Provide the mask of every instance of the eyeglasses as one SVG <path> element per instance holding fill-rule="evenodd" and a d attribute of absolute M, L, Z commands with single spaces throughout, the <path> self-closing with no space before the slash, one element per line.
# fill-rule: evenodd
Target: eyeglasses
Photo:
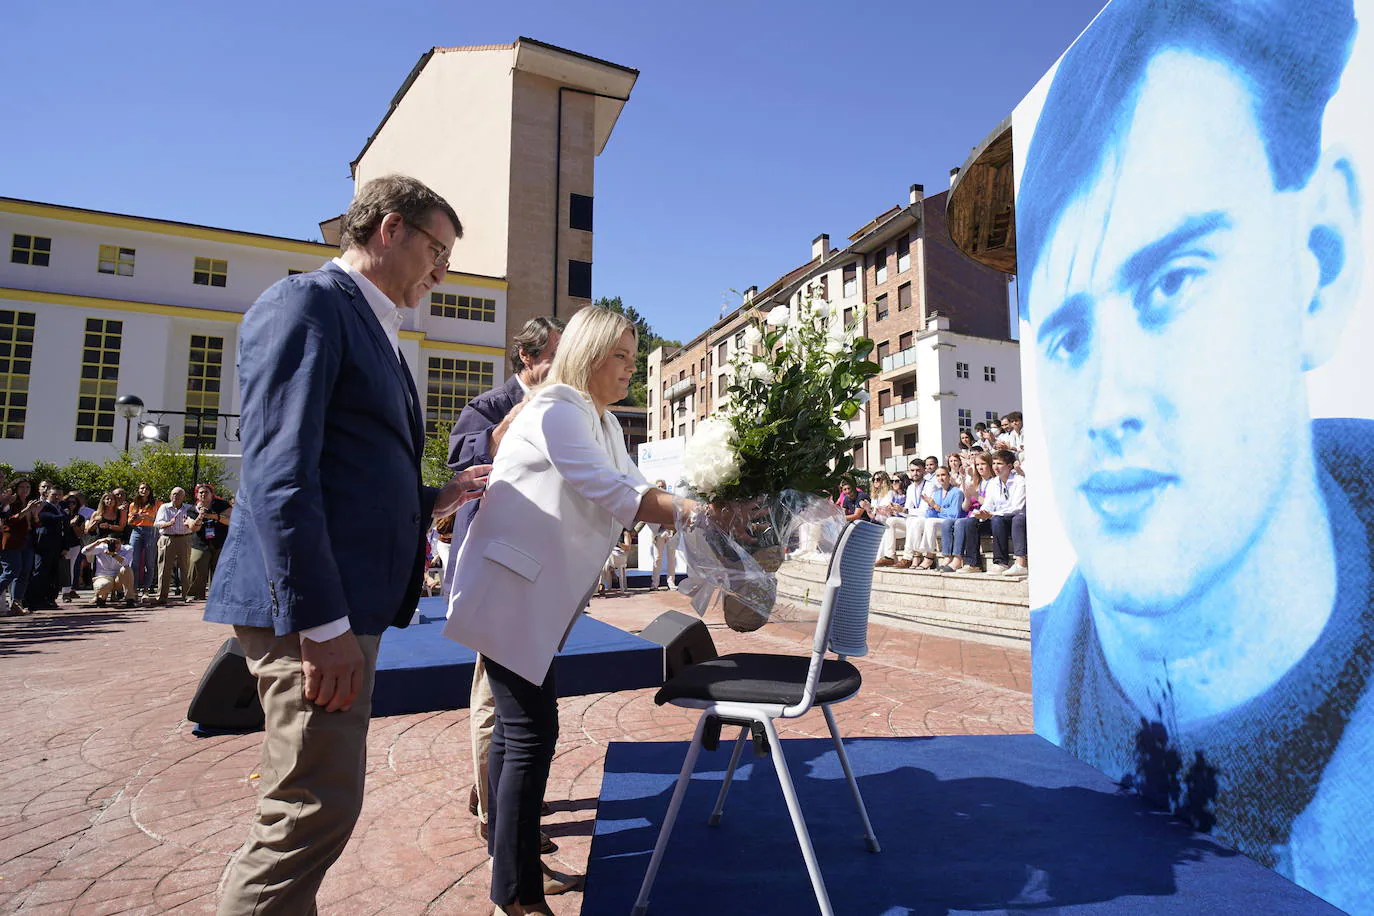
<path fill-rule="evenodd" d="M 450 252 L 436 237 L 422 227 L 407 220 L 406 225 L 424 235 L 430 242 L 434 251 L 433 265 L 437 267 L 442 266 L 447 266 L 449 260 Z"/>

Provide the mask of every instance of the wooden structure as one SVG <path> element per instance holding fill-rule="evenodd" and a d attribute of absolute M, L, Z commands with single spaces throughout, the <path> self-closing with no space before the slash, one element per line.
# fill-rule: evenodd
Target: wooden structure
<path fill-rule="evenodd" d="M 1012 127 L 1010 115 L 1001 122 L 973 152 L 954 178 L 949 195 L 947 212 L 950 239 L 965 255 L 982 264 L 1010 274 L 1016 274 L 1016 247 Z"/>

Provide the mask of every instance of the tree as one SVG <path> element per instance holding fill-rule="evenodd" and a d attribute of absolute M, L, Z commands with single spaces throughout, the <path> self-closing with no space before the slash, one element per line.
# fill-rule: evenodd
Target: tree
<path fill-rule="evenodd" d="M 620 403 L 632 406 L 647 406 L 647 361 L 649 353 L 657 347 L 676 347 L 681 345 L 679 341 L 662 338 L 655 333 L 645 317 L 638 313 L 634 307 L 625 305 L 620 296 L 599 298 L 594 304 L 626 316 L 635 326 L 638 339 L 638 348 L 635 371 L 632 376 L 627 397 Z"/>
<path fill-rule="evenodd" d="M 427 438 L 422 455 L 422 480 L 425 485 L 435 487 L 442 487 L 448 483 L 454 475 L 447 464 L 449 436 L 452 424 L 447 421 L 437 421 L 435 434 Z"/>
<path fill-rule="evenodd" d="M 35 482 L 46 478 L 65 491 L 75 490 L 82 493 L 88 503 L 94 503 L 105 492 L 122 487 L 131 497 L 138 482 L 148 482 L 158 499 L 166 499 L 174 487 L 191 488 L 194 456 L 167 442 L 145 442 L 136 447 L 129 455 L 120 453 L 102 463 L 76 458 L 60 466 L 50 462 L 36 461 L 29 475 Z M 228 488 L 229 474 L 224 459 L 202 453 L 200 457 L 198 482 L 211 484 L 218 494 L 226 498 L 232 495 Z"/>

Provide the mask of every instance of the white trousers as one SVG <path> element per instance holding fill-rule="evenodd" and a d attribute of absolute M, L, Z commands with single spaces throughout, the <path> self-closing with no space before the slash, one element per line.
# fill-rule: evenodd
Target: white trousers
<path fill-rule="evenodd" d="M 654 589 L 659 587 L 664 564 L 666 559 L 666 573 L 669 585 L 675 587 L 676 559 L 676 548 L 673 535 L 663 536 L 655 536 L 652 542 L 653 584 Z"/>
<path fill-rule="evenodd" d="M 895 559 L 896 545 L 897 536 L 905 537 L 907 519 L 903 516 L 889 516 L 886 520 L 886 528 L 880 546 L 879 557 Z"/>
<path fill-rule="evenodd" d="M 908 516 L 905 521 L 905 541 L 904 558 L 913 559 L 921 554 L 923 549 L 922 545 L 926 527 L 928 519 L 922 516 Z M 934 520 L 938 524 L 938 519 Z"/>

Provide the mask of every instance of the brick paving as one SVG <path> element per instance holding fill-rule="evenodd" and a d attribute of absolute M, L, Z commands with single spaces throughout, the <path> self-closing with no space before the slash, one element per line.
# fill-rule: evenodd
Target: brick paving
<path fill-rule="evenodd" d="M 31 914 L 212 913 L 228 860 L 244 838 L 252 807 L 260 735 L 195 738 L 183 716 L 204 667 L 228 630 L 200 622 L 200 604 L 128 611 L 96 609 L 79 602 L 62 610 L 0 621 L 0 742 L 0 911 Z M 486 851 L 466 806 L 471 771 L 466 709 L 374 719 L 371 726 L 367 800 L 355 836 L 321 888 L 320 911 L 325 914 L 490 914 Z M 835 708 L 844 735 L 856 737 L 1028 732 L 1031 728 L 1029 651 L 953 639 L 875 623 L 870 632 L 871 655 L 858 661 L 866 679 L 860 696 Z M 547 795 L 553 810 L 544 827 L 561 845 L 555 866 L 579 874 L 587 861 L 607 742 L 688 739 L 696 718 L 682 711 L 654 706 L 650 690 L 569 698 L 561 702 L 562 733 Z M 675 593 L 660 592 L 594 600 L 594 616 L 636 632 L 665 609 L 688 609 Z M 804 633 L 776 624 L 748 636 L 730 632 L 716 614 L 707 619 L 720 651 L 804 651 Z M 784 736 L 821 736 L 825 722 L 817 711 L 783 728 Z M 575 893 L 549 899 L 558 916 L 578 914 L 582 897 Z"/>

